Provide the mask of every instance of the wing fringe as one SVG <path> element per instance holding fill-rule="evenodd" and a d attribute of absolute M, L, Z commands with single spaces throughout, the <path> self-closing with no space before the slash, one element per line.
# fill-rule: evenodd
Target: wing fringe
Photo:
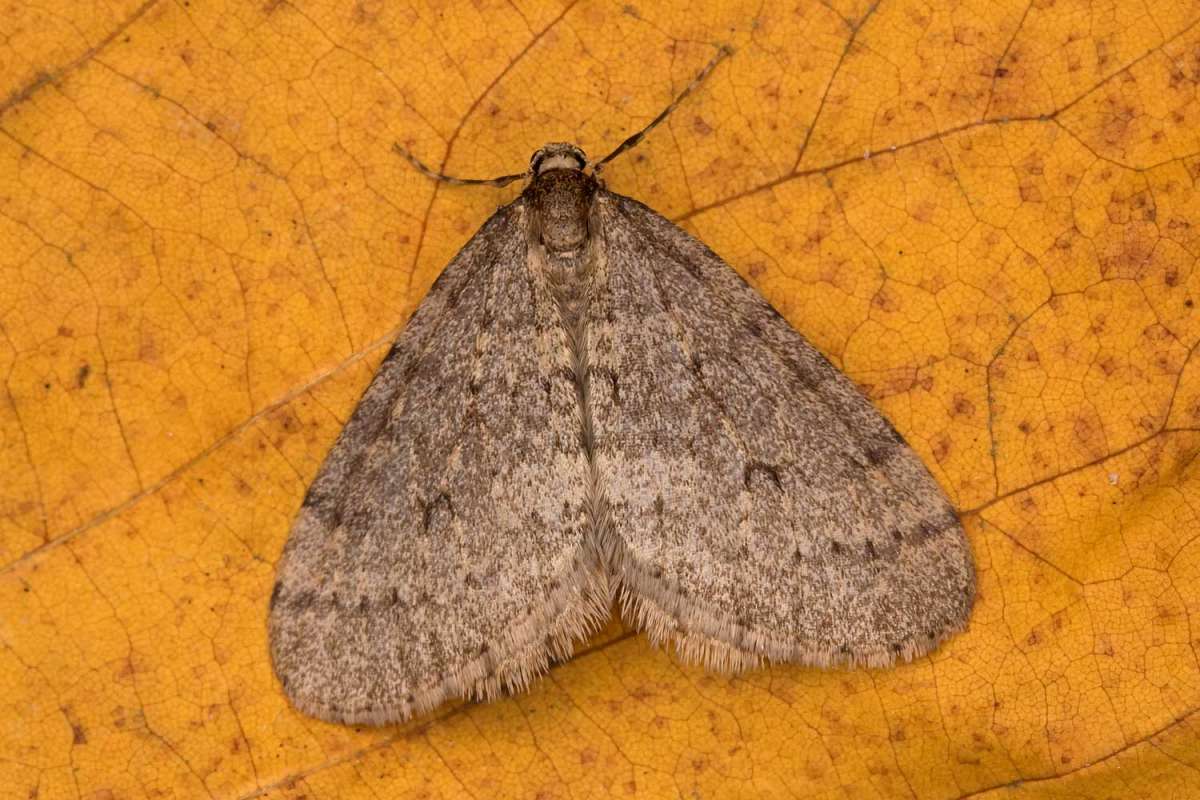
<path fill-rule="evenodd" d="M 442 679 L 415 690 L 400 704 L 383 707 L 369 705 L 353 708 L 330 704 L 299 692 L 292 682 L 284 681 L 284 688 L 294 706 L 304 713 L 334 722 L 379 726 L 402 722 L 431 710 L 456 697 L 484 702 L 505 693 L 523 691 L 555 662 L 567 659 L 573 654 L 577 642 L 598 630 L 609 619 L 612 595 L 608 578 L 594 549 L 585 543 L 574 560 L 574 567 L 543 605 L 530 609 L 521 620 L 508 627 L 500 638 L 489 642 L 486 652 L 456 668 Z"/>
<path fill-rule="evenodd" d="M 793 663 L 824 668 L 835 667 L 889 667 L 898 662 L 909 662 L 924 656 L 967 627 L 966 618 L 960 619 L 938 630 L 912 635 L 890 645 L 871 648 L 851 648 L 826 642 L 773 636 L 769 632 L 741 625 L 727 614 L 695 598 L 686 595 L 669 582 L 654 576 L 635 558 L 621 539 L 607 527 L 601 529 L 601 553 L 614 585 L 615 596 L 623 617 L 638 630 L 644 632 L 655 646 L 673 649 L 681 660 L 727 674 L 733 674 L 760 666 L 764 663 Z"/>

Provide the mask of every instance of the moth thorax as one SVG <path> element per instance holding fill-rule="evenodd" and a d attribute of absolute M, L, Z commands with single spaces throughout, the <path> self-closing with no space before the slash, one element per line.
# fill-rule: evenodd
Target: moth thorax
<path fill-rule="evenodd" d="M 563 254 L 575 251 L 587 242 L 589 231 L 588 219 L 597 184 L 593 177 L 577 169 L 548 169 L 537 174 L 526 189 L 524 195 L 534 219 L 533 234 L 539 237 L 542 245 L 551 253 Z"/>

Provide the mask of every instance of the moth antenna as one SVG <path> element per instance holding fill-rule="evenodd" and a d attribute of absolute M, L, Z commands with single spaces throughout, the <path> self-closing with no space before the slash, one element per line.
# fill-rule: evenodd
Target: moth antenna
<path fill-rule="evenodd" d="M 660 113 L 645 127 L 622 142 L 617 148 L 604 158 L 592 164 L 594 174 L 598 175 L 604 165 L 637 144 L 651 131 L 668 117 L 683 100 L 703 82 L 722 60 L 734 53 L 733 49 L 728 45 L 722 45 L 711 61 L 703 68 L 680 94 Z"/>
<path fill-rule="evenodd" d="M 455 185 L 486 185 L 502 187 L 516 180 L 527 178 L 531 175 L 529 171 L 486 179 L 462 178 L 446 175 L 431 169 L 398 143 L 394 143 L 393 147 L 394 151 L 406 159 L 419 171 L 431 179 Z"/>

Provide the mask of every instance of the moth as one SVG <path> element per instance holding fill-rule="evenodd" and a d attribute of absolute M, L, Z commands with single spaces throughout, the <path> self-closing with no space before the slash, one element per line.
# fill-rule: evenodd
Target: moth
<path fill-rule="evenodd" d="M 672 643 L 681 657 L 718 670 L 738 670 L 764 662 L 881 666 L 923 655 L 966 625 L 976 589 L 971 553 L 957 516 L 918 457 L 860 391 L 710 249 L 644 204 L 606 189 L 596 173 L 664 118 L 723 56 L 718 56 L 656 121 L 594 165 L 575 144 L 550 143 L 533 154 L 528 172 L 491 181 L 528 180 L 520 196 L 495 212 L 447 266 L 394 344 L 309 488 L 279 563 L 269 611 L 270 656 L 286 693 L 298 709 L 329 721 L 375 724 L 404 720 L 456 696 L 483 699 L 522 689 L 609 617 L 612 603 L 656 644 Z"/>

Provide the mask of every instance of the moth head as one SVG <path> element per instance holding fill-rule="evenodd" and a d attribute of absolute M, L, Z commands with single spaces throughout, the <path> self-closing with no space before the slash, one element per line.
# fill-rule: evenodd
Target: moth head
<path fill-rule="evenodd" d="M 583 150 L 574 144 L 566 143 L 549 143 L 542 147 L 533 154 L 530 161 L 530 173 L 535 177 L 545 171 L 552 169 L 573 169 L 582 170 L 588 163 L 586 155 Z"/>

